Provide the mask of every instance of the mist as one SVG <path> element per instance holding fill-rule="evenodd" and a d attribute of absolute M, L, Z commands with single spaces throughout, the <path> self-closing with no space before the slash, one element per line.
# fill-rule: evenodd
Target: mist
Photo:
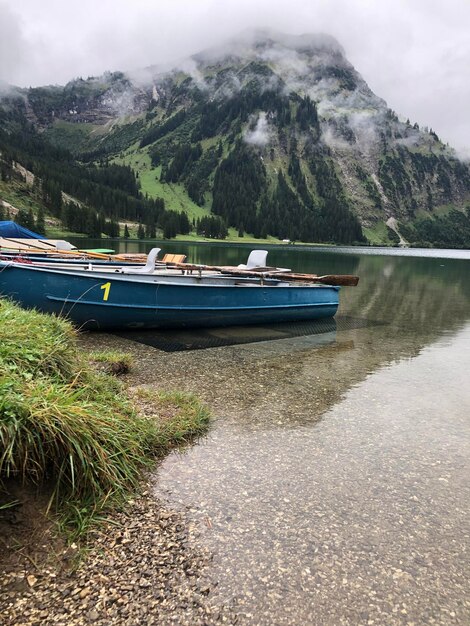
<path fill-rule="evenodd" d="M 211 46 L 219 46 L 246 29 L 268 28 L 289 34 L 322 33 L 335 37 L 351 62 L 377 96 L 384 99 L 400 117 L 433 129 L 443 139 L 462 152 L 470 151 L 470 125 L 467 120 L 467 103 L 470 98 L 470 82 L 466 79 L 470 62 L 470 4 L 465 0 L 449 0 L 445 3 L 435 0 L 381 0 L 280 0 L 276 3 L 266 0 L 197 0 L 174 0 L 170 3 L 152 0 L 103 0 L 99 4 L 86 0 L 73 4 L 55 0 L 0 0 L 0 81 L 23 87 L 65 83 L 74 78 L 100 75 L 105 71 L 142 72 L 148 66 L 170 67 Z M 293 57 L 284 61 L 294 67 L 297 60 Z"/>

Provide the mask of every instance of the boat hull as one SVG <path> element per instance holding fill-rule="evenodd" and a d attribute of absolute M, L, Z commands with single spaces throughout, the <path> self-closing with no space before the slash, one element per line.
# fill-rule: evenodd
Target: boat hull
<path fill-rule="evenodd" d="M 339 287 L 320 285 L 294 285 L 277 281 L 268 281 L 263 285 L 232 279 L 203 279 L 198 281 L 197 277 L 172 277 L 167 280 L 126 276 L 100 275 L 80 275 L 17 264 L 0 263 L 0 293 L 17 301 L 23 306 L 66 317 L 82 328 L 99 330 L 143 328 L 208 327 L 305 320 L 335 316 L 339 302 Z"/>

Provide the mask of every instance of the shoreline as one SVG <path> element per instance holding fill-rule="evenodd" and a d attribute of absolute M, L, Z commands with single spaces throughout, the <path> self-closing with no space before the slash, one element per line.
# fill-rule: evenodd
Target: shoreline
<path fill-rule="evenodd" d="M 211 603 L 210 592 L 214 585 L 208 573 L 211 556 L 208 550 L 198 546 L 192 526 L 183 513 L 174 511 L 151 494 L 151 483 L 146 479 L 141 494 L 129 500 L 124 510 L 114 513 L 110 522 L 104 524 L 94 531 L 89 541 L 86 557 L 76 570 L 67 568 L 71 549 L 65 551 L 63 559 L 53 565 L 34 566 L 31 560 L 23 557 L 23 568 L 17 571 L 3 572 L 0 581 L 0 616 L 4 624 L 10 626 L 32 626 L 36 624 L 64 624 L 75 626 L 91 623 L 104 626 L 115 624 L 174 624 L 185 625 L 234 624 L 237 620 L 230 607 Z"/>
<path fill-rule="evenodd" d="M 122 244 L 143 245 L 149 247 L 164 246 L 170 244 L 172 248 L 180 244 L 212 247 L 221 246 L 231 246 L 251 250 L 264 247 L 272 250 L 305 251 L 312 251 L 322 253 L 334 253 L 339 251 L 343 254 L 390 256 L 402 256 L 430 258 L 448 258 L 470 260 L 470 249 L 454 248 L 422 248 L 376 245 L 360 245 L 356 246 L 352 245 L 312 243 L 275 243 L 257 240 L 253 241 L 203 240 L 197 240 L 180 238 L 170 239 L 121 239 L 104 239 L 104 241 Z M 73 236 L 69 239 L 79 241 L 82 237 Z M 89 240 L 86 236 L 82 239 Z"/>
<path fill-rule="evenodd" d="M 92 623 L 99 625 L 144 623 L 151 624 L 178 624 L 182 625 L 232 623 L 236 621 L 228 607 L 213 605 L 210 599 L 211 582 L 207 572 L 212 555 L 198 545 L 194 527 L 184 513 L 173 510 L 152 495 L 151 475 L 169 452 L 203 434 L 187 406 L 186 422 L 176 423 L 179 405 L 158 405 L 158 417 L 163 426 L 161 437 L 167 442 L 166 424 L 177 423 L 179 431 L 173 435 L 171 445 L 164 444 L 150 467 L 142 466 L 137 485 L 107 509 L 103 509 L 101 520 L 95 520 L 82 543 L 67 543 L 67 536 L 59 531 L 57 520 L 46 515 L 50 496 L 53 491 L 53 481 L 37 487 L 21 487 L 19 481 L 5 486 L 13 488 L 2 496 L 6 503 L 16 500 L 15 505 L 0 510 L 0 622 L 10 626 L 32 626 L 38 624 L 78 625 Z M 146 395 L 136 366 L 127 373 L 123 385 L 124 393 L 136 406 L 140 414 L 149 419 L 156 418 L 153 389 Z M 78 335 L 77 350 L 87 360 L 99 348 L 119 347 L 119 342 L 104 339 L 101 347 L 95 336 Z"/>

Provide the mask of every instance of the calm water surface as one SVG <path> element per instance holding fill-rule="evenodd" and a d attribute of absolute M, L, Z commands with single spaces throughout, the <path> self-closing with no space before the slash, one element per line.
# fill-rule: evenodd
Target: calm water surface
<path fill-rule="evenodd" d="M 425 253 L 421 256 L 354 250 L 309 250 L 287 248 L 270 251 L 271 264 L 320 273 L 357 273 L 361 279 L 358 288 L 342 288 L 339 319 L 363 320 L 362 326 L 318 335 L 156 356 L 156 370 L 148 373 L 148 384 L 188 389 L 206 398 L 216 417 L 208 436 L 182 453 L 171 453 L 155 475 L 155 493 L 189 512 L 198 541 L 207 545 L 214 554 L 212 575 L 217 584 L 216 599 L 236 609 L 241 624 L 279 625 L 330 624 L 470 624 L 469 510 L 470 498 L 470 252 Z M 164 250 L 186 252 L 192 261 L 211 263 L 237 263 L 245 261 L 249 248 L 164 243 Z M 231 331 L 220 329 L 211 332 L 223 336 Z"/>

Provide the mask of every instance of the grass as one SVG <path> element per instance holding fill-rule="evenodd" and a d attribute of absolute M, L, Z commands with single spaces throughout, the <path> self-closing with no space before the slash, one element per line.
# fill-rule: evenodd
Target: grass
<path fill-rule="evenodd" d="M 167 450 L 174 445 L 187 444 L 204 431 L 210 419 L 210 414 L 208 410 L 198 399 L 195 395 L 176 391 L 157 391 L 147 388 L 136 388 L 133 393 L 133 397 L 146 417 L 153 419 L 158 415 L 166 417 L 156 420 L 155 441 L 160 450 Z"/>
<path fill-rule="evenodd" d="M 34 214 L 36 215 L 42 205 L 39 196 L 29 184 L 19 180 L 13 179 L 7 182 L 0 180 L 0 198 L 10 204 L 17 209 L 23 209 L 27 210 L 32 209 Z M 13 220 L 13 215 L 9 217 Z"/>
<path fill-rule="evenodd" d="M 363 227 L 363 231 L 365 236 L 369 242 L 373 245 L 391 245 L 391 242 L 389 238 L 386 224 L 382 221 L 377 221 L 372 228 Z"/>
<path fill-rule="evenodd" d="M 416 218 L 432 218 L 438 216 L 440 217 L 448 215 L 450 211 L 455 210 L 464 211 L 464 206 L 457 206 L 451 202 L 450 204 L 440 205 L 433 208 L 432 212 L 425 210 L 419 210 L 416 214 Z"/>
<path fill-rule="evenodd" d="M 129 372 L 133 364 L 132 356 L 127 353 L 117 351 L 113 351 L 109 351 L 93 352 L 89 355 L 91 360 L 101 365 L 104 372 L 116 375 L 125 374 Z"/>
<path fill-rule="evenodd" d="M 2 379 L 7 375 L 12 378 L 16 375 L 28 380 L 36 376 L 50 377 L 57 381 L 67 381 L 73 377 L 75 368 L 74 361 L 75 351 L 70 349 L 74 343 L 75 333 L 71 325 L 64 320 L 51 316 L 46 316 L 34 311 L 24 311 L 7 300 L 0 298 L 0 375 Z"/>
<path fill-rule="evenodd" d="M 139 397 L 131 398 L 115 378 L 92 368 L 77 346 L 76 333 L 67 321 L 32 311 L 24 311 L 8 300 L 0 299 L 0 482 L 8 497 L 8 478 L 52 487 L 49 509 L 57 514 L 60 524 L 75 537 L 84 533 L 102 515 L 104 510 L 120 503 L 138 486 L 143 470 L 151 466 L 156 455 L 162 454 L 172 445 L 202 433 L 207 426 L 209 418 L 207 410 L 192 395 L 152 396 L 151 392 L 145 392 L 139 409 Z M 105 354 L 102 359 L 110 361 L 111 357 Z"/>
<path fill-rule="evenodd" d="M 151 160 L 147 150 L 143 150 L 135 146 L 122 156 L 116 157 L 113 162 L 130 166 L 139 176 L 142 194 L 146 194 L 151 198 L 163 198 L 165 203 L 165 209 L 174 210 L 179 212 L 186 211 L 190 219 L 196 218 L 197 219 L 210 214 L 209 209 L 197 205 L 189 198 L 183 185 L 176 183 L 164 183 L 160 182 L 161 167 L 154 168 L 151 164 Z"/>

